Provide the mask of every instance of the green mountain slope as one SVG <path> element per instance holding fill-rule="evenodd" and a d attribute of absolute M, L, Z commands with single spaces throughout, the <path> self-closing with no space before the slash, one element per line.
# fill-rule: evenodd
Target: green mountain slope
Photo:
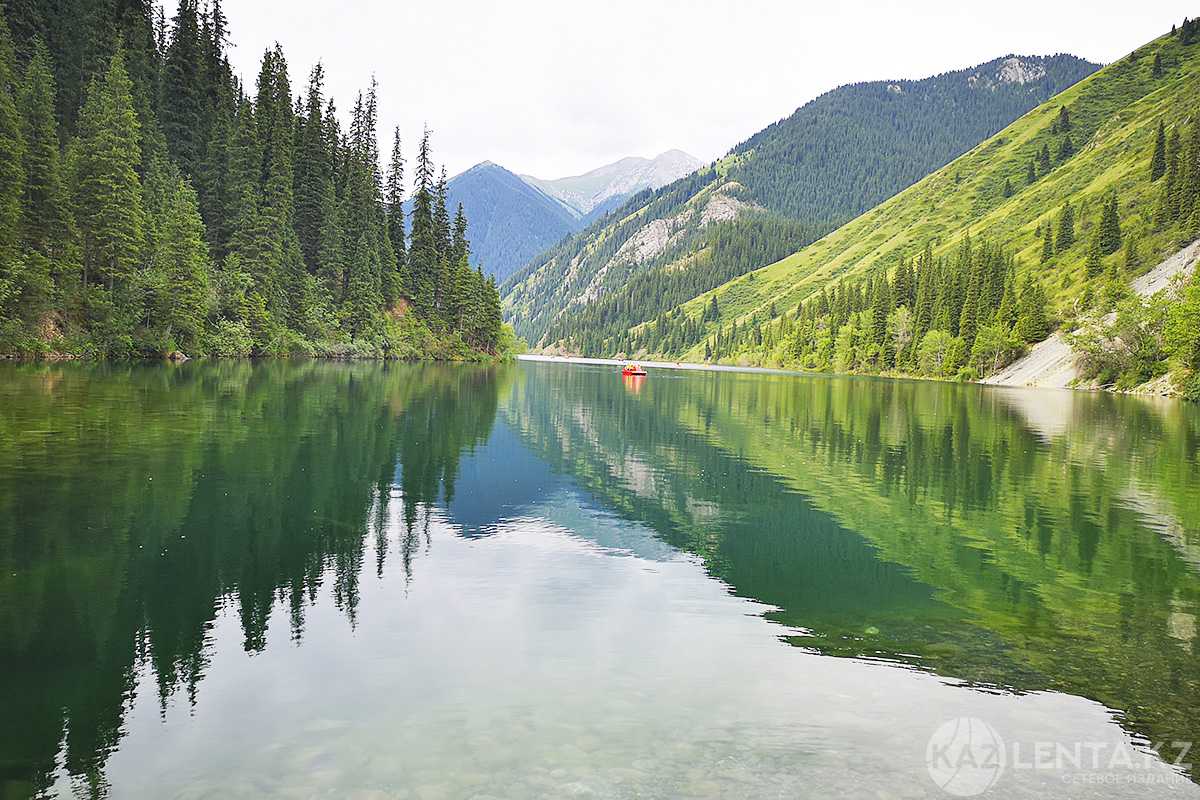
<path fill-rule="evenodd" d="M 1200 234 L 1195 199 L 1200 190 L 1200 128 L 1196 116 L 1200 85 L 1200 26 L 1190 22 L 1071 87 L 941 169 L 815 243 L 771 265 L 739 277 L 603 345 L 609 351 L 638 351 L 686 358 L 857 371 L 923 372 L 919 351 L 926 333 L 942 329 L 957 352 L 949 366 L 968 366 L 977 333 L 996 323 L 1010 336 L 1005 354 L 985 367 L 1011 359 L 1023 344 L 1043 338 L 1056 324 L 1105 313 L 1120 304 L 1123 284 Z M 1152 181 L 1150 171 L 1162 122 L 1169 171 Z M 1062 236 L 1065 208 L 1073 221 Z"/>
<path fill-rule="evenodd" d="M 1050 57 L 1006 56 L 978 66 L 917 81 L 878 81 L 844 86 L 823 95 L 734 148 L 726 158 L 655 192 L 639 195 L 606 218 L 536 259 L 503 286 L 507 313 L 523 336 L 536 345 L 565 341 L 572 350 L 597 351 L 603 340 L 713 287 L 792 252 L 928 174 L 1097 67 L 1076 57 L 1062 55 Z"/>

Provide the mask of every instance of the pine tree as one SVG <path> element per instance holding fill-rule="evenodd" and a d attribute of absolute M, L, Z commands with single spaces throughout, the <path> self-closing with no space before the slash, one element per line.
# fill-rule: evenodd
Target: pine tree
<path fill-rule="evenodd" d="M 1048 144 L 1044 142 L 1039 154 L 1039 173 L 1043 176 L 1049 173 L 1052 167 L 1050 152 Z"/>
<path fill-rule="evenodd" d="M 1158 124 L 1154 149 L 1151 160 L 1150 175 L 1151 182 L 1155 182 L 1161 178 L 1166 172 L 1167 167 L 1166 156 L 1166 141 L 1165 126 L 1161 118 Z"/>
<path fill-rule="evenodd" d="M 1035 182 L 1037 178 L 1036 163 L 1034 159 L 1031 159 L 1027 166 L 1026 175 L 1026 185 L 1031 185 Z"/>
<path fill-rule="evenodd" d="M 1059 216 L 1057 236 L 1055 242 L 1055 249 L 1058 254 L 1064 252 L 1072 247 L 1075 239 L 1074 224 L 1074 214 L 1072 206 L 1068 200 L 1063 206 Z"/>
<path fill-rule="evenodd" d="M 1002 191 L 1002 195 L 1004 198 L 1008 198 L 1012 197 L 1013 193 L 1012 185 L 1010 179 L 1006 176 L 1003 186 Z"/>
<path fill-rule="evenodd" d="M 1157 80 L 1162 78 L 1164 74 L 1164 71 L 1161 53 L 1156 52 L 1154 58 L 1151 73 L 1152 79 Z"/>
<path fill-rule="evenodd" d="M 87 98 L 79 117 L 78 134 L 73 155 L 74 212 L 81 232 L 84 285 L 96 279 L 112 290 L 122 281 L 131 276 L 138 265 L 145 242 L 145 221 L 143 212 L 141 184 L 137 171 L 140 160 L 140 124 L 134 110 L 130 81 L 125 69 L 124 51 L 118 49 L 104 75 L 93 79 L 87 91 Z"/>
<path fill-rule="evenodd" d="M 1122 237 L 1119 218 L 1117 195 L 1114 190 L 1105 204 L 1099 226 L 1099 244 L 1103 255 L 1110 255 L 1120 249 Z"/>

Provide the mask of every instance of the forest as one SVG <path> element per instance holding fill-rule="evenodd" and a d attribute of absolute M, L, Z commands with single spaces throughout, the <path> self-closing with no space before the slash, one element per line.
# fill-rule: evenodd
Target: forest
<path fill-rule="evenodd" d="M 1004 57 L 978 66 L 914 81 L 876 81 L 846 85 L 829 91 L 731 149 L 723 159 L 656 191 L 642 193 L 590 228 L 550 249 L 500 286 L 507 315 L 522 336 L 532 344 L 588 353 L 613 353 L 622 348 L 604 350 L 603 340 L 623 342 L 627 331 L 715 287 L 803 248 L 948 162 L 1058 92 L 1096 71 L 1097 65 L 1069 55 L 1046 57 Z M 639 242 L 657 229 L 669 232 L 665 247 L 643 249 Z M 1022 70 L 1019 80 L 1007 75 L 1012 69 Z"/>
<path fill-rule="evenodd" d="M 1131 289 L 1131 282 L 1200 237 L 1200 117 L 1195 116 L 1195 55 L 1200 24 L 1188 19 L 1167 36 L 1137 50 L 906 192 L 796 255 L 758 273 L 751 273 L 593 347 L 738 363 L 763 364 L 821 371 L 898 374 L 972 381 L 995 372 L 1058 329 L 1075 350 L 1081 383 L 1127 390 L 1170 373 L 1184 396 L 1200 399 L 1200 277 L 1176 281 L 1166 290 L 1144 298 Z"/>
<path fill-rule="evenodd" d="M 324 90 L 325 66 L 315 65 L 302 92 L 294 91 L 287 58 L 278 44 L 264 52 L 253 92 L 230 67 L 228 23 L 220 1 L 181 0 L 172 20 L 143 0 L 10 0 L 0 23 L 0 356 L 108 358 L 302 355 L 345 358 L 487 358 L 514 344 L 502 323 L 496 282 L 469 266 L 468 220 L 447 208 L 445 171 L 434 164 L 429 130 L 417 145 L 409 215 L 404 214 L 406 164 L 397 129 L 385 170 L 377 133 L 378 88 L 373 80 L 353 101 L 345 118 Z"/>

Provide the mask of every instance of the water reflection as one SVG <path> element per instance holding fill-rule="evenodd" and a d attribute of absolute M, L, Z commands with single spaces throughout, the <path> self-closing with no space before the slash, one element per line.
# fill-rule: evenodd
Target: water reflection
<path fill-rule="evenodd" d="M 631 517 L 650 522 L 666 540 L 703 558 L 707 568 L 737 592 L 778 607 L 771 617 L 806 631 L 791 641 L 824 653 L 900 661 L 982 685 L 1024 691 L 1055 689 L 1099 700 L 1120 712 L 1123 724 L 1154 743 L 1200 741 L 1200 653 L 1195 626 L 1200 607 L 1200 413 L 1183 404 L 1064 392 L 1001 391 L 918 382 L 728 375 L 655 376 L 641 396 L 630 396 L 600 374 L 538 367 L 538 375 L 564 402 L 542 403 L 543 386 L 516 404 L 518 423 L 532 447 Z"/>
<path fill-rule="evenodd" d="M 0 680 L 0 704 L 7 719 L 25 722 L 0 726 L 0 777 L 11 797 L 46 786 L 61 751 L 62 768 L 102 793 L 104 760 L 120 745 L 123 715 L 132 702 L 137 674 L 148 669 L 155 677 L 160 705 L 180 691 L 194 704 L 210 658 L 210 629 L 222 608 L 236 607 L 246 652 L 262 652 L 273 608 L 286 607 L 293 641 L 303 639 L 306 612 L 326 583 L 337 607 L 354 623 L 369 542 L 377 575 L 389 556 L 401 559 L 407 576 L 424 544 L 431 507 L 454 498 L 459 459 L 489 438 L 505 373 L 495 368 L 399 367 L 234 363 L 168 369 L 141 366 L 124 368 L 40 367 L 6 368 L 0 387 Z M 403 535 L 389 546 L 383 524 L 391 513 L 403 516 Z"/>
<path fill-rule="evenodd" d="M 232 621 L 243 651 L 344 704 L 339 725 L 408 736 L 373 717 L 398 697 L 402 714 L 425 723 L 398 727 L 433 739 L 456 730 L 473 687 L 469 735 L 489 712 L 504 729 L 518 705 L 564 726 L 560 740 L 613 721 L 587 718 L 614 702 L 571 685 L 596 660 L 615 662 L 592 680 L 618 679 L 623 698 L 612 735 L 652 742 L 697 722 L 681 672 L 708 643 L 732 648 L 699 686 L 720 688 L 705 702 L 744 716 L 751 729 L 693 746 L 680 734 L 680 768 L 743 741 L 757 790 L 791 790 L 834 766 L 877 772 L 878 786 L 893 784 L 905 732 L 857 731 L 864 746 L 833 745 L 870 715 L 822 705 L 855 688 L 860 660 L 885 661 L 1005 692 L 1056 690 L 1106 704 L 1122 724 L 1153 742 L 1200 741 L 1200 414 L 1177 403 L 1146 403 L 1108 396 L 981 390 L 973 386 L 736 374 L 657 373 L 634 384 L 606 370 L 526 365 L 505 367 L 205 363 L 180 368 L 5 367 L 0 381 L 0 706 L 26 725 L 0 730 L 0 798 L 51 791 L 71 775 L 77 794 L 104 795 L 110 763 L 148 746 L 125 748 L 149 702 L 163 718 L 182 699 L 203 718 L 206 680 L 221 682 L 217 642 L 230 641 Z M 772 635 L 819 655 L 856 659 L 782 660 L 735 618 L 748 608 L 715 600 L 684 567 L 699 564 L 775 624 Z M 880 686 L 950 704 L 942 684 L 911 683 L 889 665 L 873 668 L 879 709 L 896 702 Z M 325 622 L 313 646 L 310 618 L 335 608 L 343 630 L 359 631 L 371 591 L 376 615 L 395 616 L 352 645 Z M 293 722 L 299 736 L 315 723 L 290 706 L 242 723 L 264 741 Z M 619 637 L 605 616 L 634 602 L 628 588 L 657 598 Z M 631 667 L 668 634 L 692 643 L 655 665 Z M 811 711 L 807 723 L 770 709 L 770 693 Z M 579 558 L 579 553 L 631 555 L 623 567 Z M 767 676 L 759 694 L 736 676 L 748 668 Z M 701 603 L 720 612 L 679 614 L 671 603 Z M 375 646 L 354 665 L 348 654 L 335 670 L 323 660 Z M 806 736 L 804 759 L 778 737 Z M 387 681 L 402 673 L 421 677 L 419 685 L 399 687 Z M 1062 722 L 1090 719 L 1091 711 L 1061 709 Z M 418 592 L 423 579 L 439 586 L 438 603 Z M 586 730 L 566 734 L 569 708 Z M 480 708 L 489 691 L 504 696 L 495 709 Z M 656 730 L 655 739 L 637 739 L 621 729 Z M 482 752 L 496 752 L 492 732 L 478 744 Z M 427 699 L 440 685 L 450 705 Z"/>

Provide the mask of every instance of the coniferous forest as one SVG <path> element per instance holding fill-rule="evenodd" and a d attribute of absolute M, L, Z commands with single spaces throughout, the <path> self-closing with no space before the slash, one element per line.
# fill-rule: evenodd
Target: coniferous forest
<path fill-rule="evenodd" d="M 973 381 L 994 374 L 1057 331 L 1073 353 L 1080 385 L 1132 390 L 1167 377 L 1184 398 L 1200 399 L 1200 275 L 1184 270 L 1154 292 L 1137 290 L 1136 283 L 1169 258 L 1185 265 L 1187 249 L 1200 239 L 1200 123 L 1194 104 L 1200 72 L 1200 22 L 1189 19 L 1026 116 L 978 148 L 823 240 L 757 273 L 750 273 L 601 341 L 575 337 L 587 352 L 606 352 L 839 372 L 899 374 Z"/>
<path fill-rule="evenodd" d="M 377 135 L 377 90 L 374 80 L 343 110 L 324 91 L 325 67 L 318 63 L 298 88 L 279 45 L 265 52 L 253 87 L 233 73 L 227 53 L 230 34 L 220 1 L 181 0 L 173 20 L 144 0 L 9 0 L 0 24 L 0 355 L 123 358 L 162 355 L 474 358 L 497 354 L 507 347 L 495 282 L 470 266 L 467 219 L 447 207 L 445 176 L 435 167 L 428 130 L 418 144 L 412 176 L 411 215 L 404 214 L 406 164 L 397 132 L 385 162 Z"/>

